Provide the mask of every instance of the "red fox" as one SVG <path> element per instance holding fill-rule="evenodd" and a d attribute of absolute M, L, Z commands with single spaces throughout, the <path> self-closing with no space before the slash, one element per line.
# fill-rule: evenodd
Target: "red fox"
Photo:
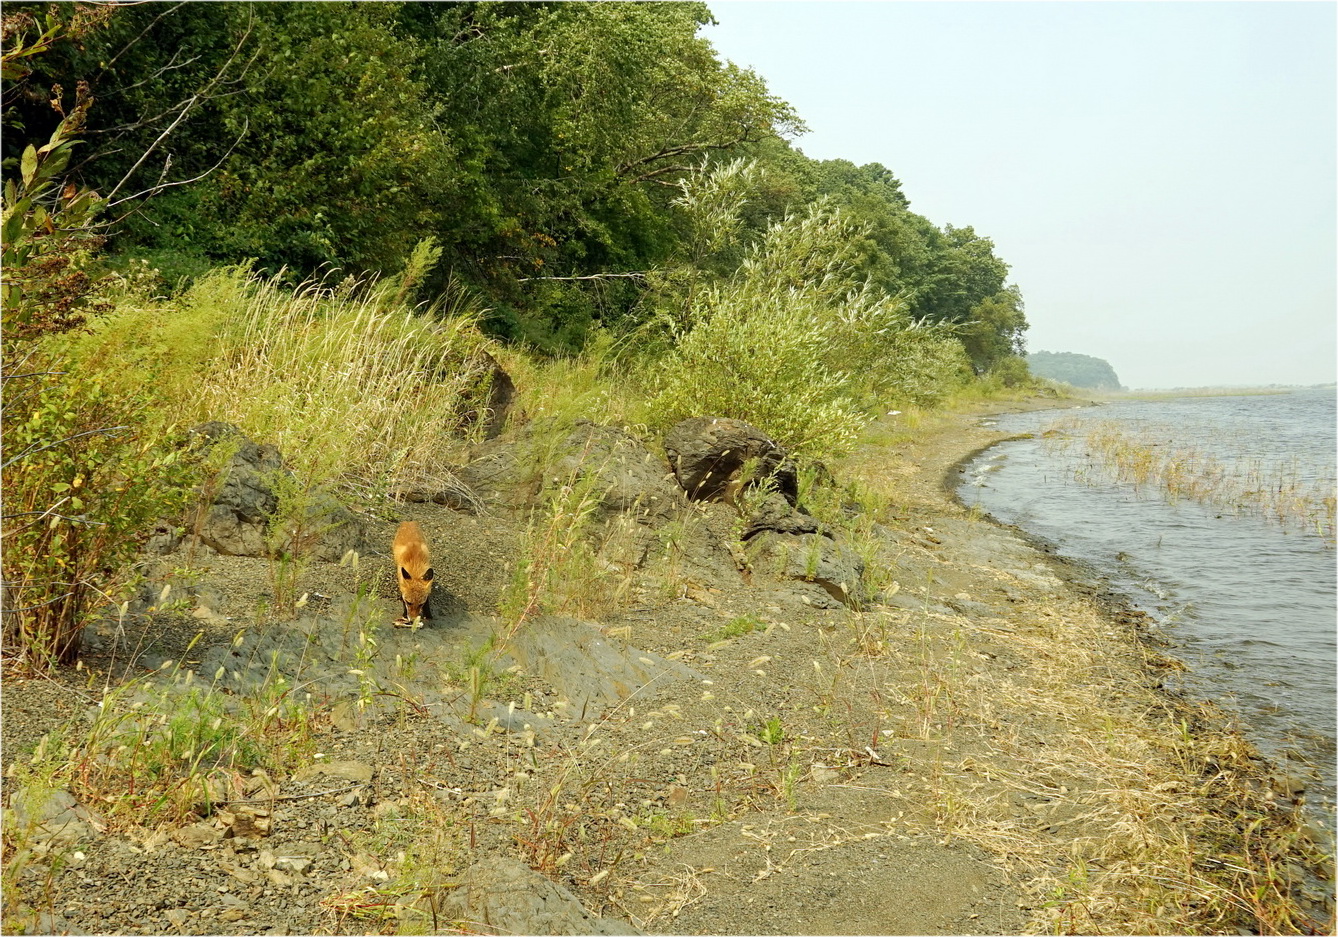
<path fill-rule="evenodd" d="M 417 618 L 432 618 L 429 603 L 434 572 L 431 566 L 428 545 L 417 522 L 404 522 L 398 528 L 392 550 L 397 569 L 396 576 L 404 606 L 404 614 L 395 624 L 413 624 Z"/>

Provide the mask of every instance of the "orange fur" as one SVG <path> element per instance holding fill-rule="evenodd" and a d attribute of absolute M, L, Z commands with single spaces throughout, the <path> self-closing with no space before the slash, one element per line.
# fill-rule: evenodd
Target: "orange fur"
<path fill-rule="evenodd" d="M 429 602 L 434 576 L 427 543 L 418 524 L 414 522 L 404 522 L 399 526 L 392 548 L 396 566 L 396 576 L 404 606 L 404 617 L 410 621 L 420 617 L 431 618 Z"/>

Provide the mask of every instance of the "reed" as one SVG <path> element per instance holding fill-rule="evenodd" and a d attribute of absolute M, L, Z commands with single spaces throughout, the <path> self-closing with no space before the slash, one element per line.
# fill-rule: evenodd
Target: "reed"
<path fill-rule="evenodd" d="M 1333 465 L 1316 472 L 1302 465 L 1295 456 L 1271 458 L 1262 457 L 1224 458 L 1195 445 L 1176 442 L 1173 428 L 1130 424 L 1112 420 L 1096 422 L 1069 417 L 1050 426 L 1042 436 L 1048 450 L 1071 458 L 1075 477 L 1088 481 L 1125 483 L 1143 491 L 1154 491 L 1171 501 L 1191 500 L 1239 514 L 1258 516 L 1290 528 L 1320 536 L 1330 546 L 1335 543 L 1335 514 L 1338 506 Z"/>

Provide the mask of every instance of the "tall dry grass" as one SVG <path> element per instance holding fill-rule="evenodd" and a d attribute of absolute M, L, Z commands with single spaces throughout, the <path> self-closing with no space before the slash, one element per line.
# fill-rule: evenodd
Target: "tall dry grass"
<path fill-rule="evenodd" d="M 222 268 L 203 276 L 180 298 L 151 300 L 127 296 L 96 330 L 65 349 L 77 367 L 94 369 L 127 386 L 150 381 L 162 390 L 157 421 L 164 427 L 218 420 L 234 423 L 255 439 L 276 445 L 297 472 L 316 482 L 336 480 L 357 487 L 383 488 L 442 479 L 459 460 L 461 440 L 474 427 L 487 394 L 490 343 L 477 328 L 481 310 L 460 293 L 433 308 L 417 309 L 407 304 L 399 278 L 382 281 L 311 282 L 292 289 L 242 268 Z"/>
<path fill-rule="evenodd" d="M 1170 500 L 1188 499 L 1243 514 L 1259 516 L 1292 528 L 1316 534 L 1332 544 L 1335 538 L 1335 516 L 1338 506 L 1332 467 L 1317 474 L 1309 471 L 1294 457 L 1226 459 L 1195 445 L 1176 441 L 1173 429 L 1152 427 L 1132 427 L 1115 420 L 1095 421 L 1071 418 L 1054 423 L 1043 436 L 1048 448 L 1068 455 L 1076 464 L 1078 477 L 1111 480 L 1158 492 Z"/>

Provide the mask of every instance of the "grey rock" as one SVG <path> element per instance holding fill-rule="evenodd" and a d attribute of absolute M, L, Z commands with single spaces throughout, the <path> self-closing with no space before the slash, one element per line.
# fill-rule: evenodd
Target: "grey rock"
<path fill-rule="evenodd" d="M 478 387 L 481 392 L 479 404 L 465 411 L 461 421 L 467 426 L 482 422 L 484 429 L 484 435 L 488 440 L 497 437 L 504 427 L 515 400 L 516 390 L 514 382 L 493 356 L 481 350 L 476 356 L 482 372 Z"/>
<path fill-rule="evenodd" d="M 283 467 L 281 453 L 272 445 L 255 443 L 230 424 L 214 421 L 193 428 L 189 434 L 208 448 L 226 440 L 237 449 L 218 475 L 202 488 L 203 500 L 191 527 L 196 540 L 223 555 L 270 556 L 270 527 L 279 503 L 278 489 L 294 477 Z M 313 492 L 300 518 L 291 519 L 278 544 L 279 551 L 313 556 L 324 561 L 339 561 L 348 550 L 366 550 L 366 531 L 362 520 L 327 493 Z"/>
<path fill-rule="evenodd" d="M 325 762 L 319 761 L 298 770 L 294 779 L 302 781 L 320 776 L 357 783 L 365 783 L 370 781 L 373 775 L 373 768 L 365 763 L 354 761 L 337 761 Z"/>
<path fill-rule="evenodd" d="M 818 533 L 823 533 L 825 529 L 817 519 L 797 509 L 784 496 L 777 492 L 771 492 L 754 511 L 743 531 L 742 539 L 746 541 L 764 531 L 795 535 Z"/>
<path fill-rule="evenodd" d="M 514 859 L 495 857 L 476 863 L 460 875 L 457 888 L 432 887 L 415 900 L 401 906 L 400 912 L 404 924 L 438 921 L 469 921 L 471 929 L 486 926 L 487 932 L 540 935 L 629 935 L 642 933 L 622 920 L 590 914 L 570 891 Z"/>
<path fill-rule="evenodd" d="M 775 575 L 817 584 L 832 598 L 846 605 L 861 605 L 868 599 L 863 593 L 862 579 L 865 563 L 855 552 L 820 534 L 784 534 L 768 531 L 755 538 L 751 548 L 764 566 L 770 566 Z"/>
<path fill-rule="evenodd" d="M 678 422 L 666 435 L 664 445 L 670 465 L 682 488 L 695 500 L 728 500 L 742 481 L 740 476 L 747 463 L 754 463 L 751 483 L 769 479 L 778 492 L 792 505 L 796 504 L 798 491 L 797 470 L 786 450 L 759 430 L 743 421 L 729 418 L 695 417 Z"/>
<path fill-rule="evenodd" d="M 987 604 L 968 599 L 953 598 L 946 600 L 947 606 L 956 612 L 967 617 L 980 618 L 995 618 L 999 617 L 997 610 Z"/>
<path fill-rule="evenodd" d="M 11 797 L 9 810 L 5 818 L 7 836 L 57 846 L 71 845 L 92 838 L 95 834 L 91 814 L 81 806 L 70 792 L 62 789 L 46 789 L 30 786 L 17 789 Z"/>
<path fill-rule="evenodd" d="M 510 653 L 528 670 L 551 684 L 575 706 L 577 715 L 590 713 L 621 701 L 653 680 L 701 679 L 700 675 L 682 663 L 625 645 L 603 634 L 598 628 L 575 619 L 546 615 L 530 623 L 515 637 Z"/>
<path fill-rule="evenodd" d="M 297 874 L 305 874 L 313 866 L 313 860 L 310 856 L 294 855 L 275 856 L 273 867 L 275 871 Z"/>
<path fill-rule="evenodd" d="M 579 475 L 593 476 L 593 487 L 604 511 L 630 513 L 647 523 L 668 519 L 684 505 L 683 495 L 670 480 L 669 467 L 639 440 L 624 430 L 581 420 L 563 442 L 563 455 L 555 464 L 555 472 L 563 478 Z"/>
<path fill-rule="evenodd" d="M 215 843 L 222 839 L 224 835 L 223 831 L 210 823 L 197 823 L 172 831 L 171 838 L 184 848 L 198 848 Z"/>
<path fill-rule="evenodd" d="M 166 521 L 156 524 L 144 546 L 144 552 L 156 555 L 164 555 L 172 552 L 179 547 L 183 539 L 184 530 L 171 523 Z"/>
<path fill-rule="evenodd" d="M 521 439 L 497 439 L 485 444 L 476 451 L 473 459 L 459 471 L 461 481 L 485 503 L 490 506 L 518 506 L 529 501 L 538 490 L 538 482 L 523 466 L 523 456 L 528 448 L 524 437 L 529 435 L 529 426 L 521 430 Z"/>
<path fill-rule="evenodd" d="M 634 436 L 621 429 L 581 420 L 556 444 L 557 459 L 545 458 L 545 436 L 552 429 L 538 424 L 529 424 L 512 437 L 485 443 L 460 473 L 462 481 L 489 505 L 521 507 L 537 505 L 546 485 L 581 479 L 588 480 L 603 520 L 618 514 L 630 514 L 643 524 L 653 526 L 675 515 L 684 505 L 683 493 L 669 480 L 669 467 Z M 546 465 L 548 478 L 539 472 Z"/>
<path fill-rule="evenodd" d="M 5 909 L 5 932 L 18 934 L 63 935 L 81 935 L 89 932 L 72 927 L 63 916 L 47 911 L 36 911 L 30 908 L 20 906 Z"/>
<path fill-rule="evenodd" d="M 1272 772 L 1268 778 L 1271 788 L 1277 793 L 1289 798 L 1296 798 L 1305 793 L 1309 783 L 1308 779 L 1298 772 L 1279 771 Z"/>

